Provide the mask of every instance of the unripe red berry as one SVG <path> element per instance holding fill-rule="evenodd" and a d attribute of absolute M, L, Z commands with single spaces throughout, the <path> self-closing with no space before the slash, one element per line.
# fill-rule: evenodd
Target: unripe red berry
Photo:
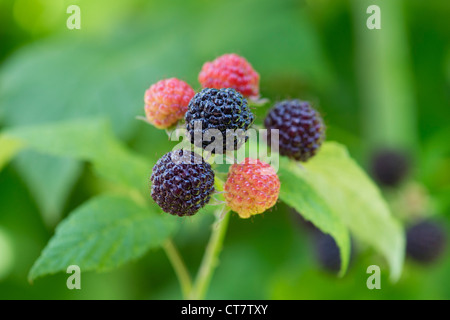
<path fill-rule="evenodd" d="M 258 160 L 247 158 L 240 164 L 233 164 L 230 168 L 227 180 L 224 187 L 225 191 L 225 197 L 227 205 L 234 211 L 238 213 L 241 218 L 248 218 L 253 215 L 259 214 L 274 206 L 277 201 L 280 189 L 280 181 L 274 169 L 268 164 Z"/>
<path fill-rule="evenodd" d="M 217 58 L 211 62 L 205 62 L 199 75 L 199 81 L 203 88 L 214 88 L 218 89 L 225 88 L 233 88 L 246 97 L 259 97 L 259 75 L 253 68 L 249 62 L 244 58 L 236 54 L 226 54 Z"/>
<path fill-rule="evenodd" d="M 162 80 L 152 85 L 145 93 L 145 111 L 147 120 L 156 127 L 162 129 L 166 129 L 176 124 L 178 120 L 182 119 L 187 111 L 189 102 L 195 94 L 194 90 L 185 82 L 176 78 L 172 78 L 168 79 Z"/>

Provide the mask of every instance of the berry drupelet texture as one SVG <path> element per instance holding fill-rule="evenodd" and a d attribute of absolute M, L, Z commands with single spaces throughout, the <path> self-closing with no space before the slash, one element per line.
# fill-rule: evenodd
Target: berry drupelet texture
<path fill-rule="evenodd" d="M 210 150 L 213 153 L 224 154 L 226 150 L 231 151 L 237 150 L 240 146 L 246 142 L 248 138 L 246 131 L 253 123 L 254 116 L 249 107 L 246 99 L 240 93 L 233 89 L 229 88 L 218 89 L 206 88 L 194 96 L 190 102 L 185 116 L 186 128 L 190 135 L 192 143 L 199 147 L 205 149 L 210 145 L 218 147 Z M 217 139 L 213 136 L 217 133 L 222 137 L 222 144 L 212 143 Z"/>
<path fill-rule="evenodd" d="M 280 189 L 280 181 L 274 169 L 268 164 L 258 160 L 247 158 L 240 164 L 233 164 L 230 168 L 225 186 L 225 197 L 227 205 L 234 211 L 238 213 L 241 218 L 248 218 L 253 215 L 259 214 L 274 206 L 277 201 Z"/>
<path fill-rule="evenodd" d="M 408 173 L 410 165 L 410 162 L 407 156 L 402 152 L 397 150 L 391 149 L 382 149 L 384 150 L 379 150 L 373 154 L 371 161 L 371 171 L 372 175 L 377 182 L 382 186 L 387 186 L 394 187 L 400 184 L 404 180 Z"/>
<path fill-rule="evenodd" d="M 235 54 L 225 54 L 210 62 L 205 62 L 199 75 L 199 81 L 203 88 L 214 88 L 218 89 L 225 88 L 234 88 L 246 97 L 259 97 L 259 75 L 253 68 L 248 61 L 244 58 Z"/>
<path fill-rule="evenodd" d="M 184 216 L 191 216 L 208 203 L 214 190 L 214 173 L 210 165 L 204 161 L 202 157 L 195 153 L 185 150 L 177 150 L 168 153 L 159 159 L 153 168 L 151 179 L 152 184 L 151 193 L 152 198 L 164 211 L 173 215 Z"/>
<path fill-rule="evenodd" d="M 408 256 L 415 261 L 426 264 L 427 263 L 431 263 L 438 259 L 443 253 L 446 243 L 446 237 L 444 228 L 436 222 L 426 220 L 418 223 L 408 228 L 406 237 L 407 245 L 406 251 Z"/>
<path fill-rule="evenodd" d="M 166 129 L 176 124 L 178 120 L 182 119 L 187 111 L 189 102 L 195 94 L 194 90 L 185 82 L 175 78 L 168 79 L 162 80 L 152 85 L 145 93 L 145 111 L 147 120 L 156 127 L 162 129 Z"/>
<path fill-rule="evenodd" d="M 299 161 L 306 161 L 316 154 L 322 143 L 325 138 L 325 127 L 322 119 L 320 115 L 308 102 L 297 100 L 286 100 L 276 104 L 269 112 L 264 121 L 265 126 L 268 130 L 268 143 L 272 136 L 271 129 L 279 129 L 279 150 L 280 154 Z"/>

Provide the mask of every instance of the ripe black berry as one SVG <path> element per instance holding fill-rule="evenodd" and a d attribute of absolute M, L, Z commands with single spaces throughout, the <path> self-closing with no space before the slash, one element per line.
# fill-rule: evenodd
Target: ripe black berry
<path fill-rule="evenodd" d="M 245 132 L 252 124 L 254 120 L 254 116 L 250 110 L 246 99 L 240 93 L 233 89 L 229 88 L 217 89 L 205 88 L 191 99 L 188 109 L 185 116 L 186 126 L 191 138 L 191 142 L 197 146 L 205 149 L 216 139 L 213 134 L 217 133 L 222 136 L 222 145 L 209 151 L 221 154 L 227 150 L 232 151 L 237 150 L 241 145 L 247 141 L 248 137 Z M 217 129 L 217 131 L 210 129 Z"/>
<path fill-rule="evenodd" d="M 377 151 L 372 157 L 371 164 L 371 171 L 374 178 L 380 185 L 385 186 L 397 186 L 406 176 L 409 170 L 409 161 L 405 154 L 399 151 L 395 150 L 390 150 L 386 149 Z"/>
<path fill-rule="evenodd" d="M 444 251 L 446 238 L 444 229 L 436 223 L 431 221 L 422 221 L 410 227 L 407 231 L 407 255 L 412 259 L 418 262 L 425 263 L 431 263 L 438 259 Z"/>
<path fill-rule="evenodd" d="M 192 216 L 201 208 L 209 202 L 211 195 L 214 191 L 214 173 L 210 165 L 204 161 L 202 157 L 195 153 L 185 150 L 177 150 L 168 153 L 159 159 L 153 168 L 151 179 L 152 182 L 151 195 L 153 199 L 164 211 L 173 215 L 184 216 Z"/>
<path fill-rule="evenodd" d="M 265 119 L 264 125 L 268 129 L 268 142 L 271 138 L 271 129 L 279 129 L 279 151 L 281 155 L 284 155 L 296 160 L 302 161 L 306 161 L 316 154 L 325 137 L 325 127 L 322 119 L 320 115 L 308 102 L 297 100 L 286 100 L 276 104 L 270 111 Z"/>

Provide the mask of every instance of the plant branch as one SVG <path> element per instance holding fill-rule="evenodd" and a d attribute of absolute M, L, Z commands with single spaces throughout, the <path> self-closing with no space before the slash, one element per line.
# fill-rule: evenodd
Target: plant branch
<path fill-rule="evenodd" d="M 224 239 L 229 221 L 230 215 L 228 212 L 222 213 L 222 208 L 216 212 L 216 221 L 213 225 L 213 230 L 200 266 L 193 289 L 189 298 L 197 300 L 204 299 L 214 271 L 218 264 L 218 257 L 222 249 Z"/>
<path fill-rule="evenodd" d="M 180 284 L 184 300 L 188 298 L 192 290 L 192 281 L 188 271 L 180 255 L 173 242 L 169 239 L 164 243 L 163 247 L 167 255 L 169 260 L 173 267 Z"/>

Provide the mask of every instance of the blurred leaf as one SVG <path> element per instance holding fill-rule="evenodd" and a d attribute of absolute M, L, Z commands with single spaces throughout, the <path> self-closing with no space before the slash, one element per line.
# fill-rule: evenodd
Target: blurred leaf
<path fill-rule="evenodd" d="M 0 281 L 6 278 L 14 267 L 15 262 L 14 255 L 14 247 L 12 238 L 9 231 L 0 226 Z"/>
<path fill-rule="evenodd" d="M 446 127 L 439 130 L 424 142 L 420 156 L 417 171 L 416 173 L 421 181 L 427 184 L 427 185 L 432 191 L 436 191 L 437 187 L 446 187 L 448 184 L 448 175 L 450 174 L 450 170 L 448 170 L 448 160 L 450 157 L 450 146 L 448 142 L 450 138 L 450 127 Z"/>
<path fill-rule="evenodd" d="M 120 47 L 96 46 L 88 41 L 71 43 L 62 39 L 55 39 L 24 48 L 9 60 L 5 64 L 0 75 L 1 95 L 0 105 L 5 109 L 5 121 L 7 125 L 12 126 L 54 122 L 63 120 L 93 116 L 108 116 L 114 125 L 114 131 L 122 136 L 129 136 L 138 111 L 143 107 L 143 91 L 148 81 L 142 78 L 130 75 L 132 71 L 136 72 L 129 59 L 125 58 L 115 61 L 125 50 L 133 50 L 129 48 L 124 48 L 120 51 Z M 27 96 L 33 96 L 33 103 L 29 103 Z"/>
<path fill-rule="evenodd" d="M 5 63 L 0 73 L 0 108 L 2 112 L 2 120 L 8 127 L 56 122 L 63 120 L 86 118 L 100 115 L 112 121 L 114 132 L 121 137 L 129 138 L 133 133 L 136 121 L 135 116 L 143 111 L 143 91 L 162 74 L 168 75 L 171 66 L 163 66 L 156 57 L 167 57 L 179 62 L 181 58 L 168 54 L 162 55 L 161 51 L 169 51 L 172 44 L 159 46 L 160 50 L 153 49 L 149 51 L 140 47 L 148 39 L 141 35 L 140 42 L 128 46 L 122 41 L 100 45 L 87 41 L 57 39 L 41 42 L 23 49 Z M 42 210 L 44 217 L 53 217 L 61 212 L 66 199 L 80 172 L 80 164 L 73 160 L 29 153 L 26 157 L 21 155 L 18 169 Z M 103 173 L 109 176 L 108 167 L 109 163 L 105 163 Z M 123 153 L 117 150 L 118 161 L 123 160 Z M 89 138 L 82 143 L 95 148 L 99 147 L 88 143 Z M 121 169 L 120 173 L 130 174 Z M 28 99 L 32 96 L 32 104 Z M 52 193 L 57 189 L 57 194 Z"/>
<path fill-rule="evenodd" d="M 64 270 L 70 265 L 78 265 L 83 272 L 91 270 L 102 271 L 113 268 L 140 257 L 149 249 L 161 245 L 174 229 L 174 220 L 158 215 L 151 209 L 137 204 L 130 199 L 111 195 L 102 195 L 91 200 L 77 209 L 57 227 L 56 232 L 32 268 L 29 274 L 29 279 L 33 280 L 40 276 Z"/>
<path fill-rule="evenodd" d="M 92 120 L 82 121 L 74 121 L 54 124 L 15 128 L 6 131 L 5 135 L 10 136 L 23 141 L 27 147 L 33 150 L 56 156 L 73 158 L 92 162 L 96 171 L 103 177 L 109 180 L 120 184 L 124 186 L 142 191 L 145 189 L 148 174 L 150 169 L 147 161 L 139 156 L 128 151 L 114 136 L 106 122 L 101 120 Z"/>
<path fill-rule="evenodd" d="M 22 146 L 22 144 L 19 140 L 9 137 L 2 135 L 0 135 L 0 171 L 2 170 L 4 166 L 8 164 L 8 163 L 20 150 Z"/>
<path fill-rule="evenodd" d="M 305 170 L 297 170 L 297 174 L 307 181 L 321 196 L 326 203 L 349 229 L 355 237 L 365 243 L 370 245 L 384 256 L 388 261 L 391 271 L 391 278 L 394 282 L 400 277 L 404 259 L 405 240 L 402 227 L 392 216 L 388 207 L 379 190 L 366 174 L 348 154 L 344 146 L 334 142 L 326 142 L 316 156 L 304 164 Z"/>
<path fill-rule="evenodd" d="M 297 75 L 306 82 L 310 82 L 319 87 L 325 87 L 332 84 L 333 75 L 325 58 L 320 44 L 319 37 L 303 4 L 295 0 L 275 1 L 232 0 L 233 1 L 204 3 L 195 13 L 202 22 L 192 41 L 200 56 L 210 60 L 216 57 L 210 54 L 218 55 L 222 53 L 233 52 L 246 56 L 252 64 L 261 73 L 261 82 L 265 83 L 266 79 L 271 78 L 275 75 Z M 232 15 L 216 13 L 230 12 L 232 7 Z M 225 33 L 223 28 L 225 24 L 227 28 Z M 231 18 L 234 23 L 229 23 Z"/>
<path fill-rule="evenodd" d="M 79 161 L 68 158 L 57 157 L 29 150 L 23 150 L 17 157 L 14 162 L 16 169 L 20 172 L 36 202 L 40 211 L 41 215 L 47 226 L 54 226 L 60 219 L 64 205 L 72 187 L 76 182 L 82 169 L 82 165 Z"/>
<path fill-rule="evenodd" d="M 324 232 L 333 236 L 340 250 L 341 260 L 341 270 L 340 274 L 343 275 L 347 268 L 350 256 L 350 239 L 348 230 L 341 218 L 336 213 L 323 198 L 321 194 L 306 180 L 300 178 L 298 164 L 293 162 L 290 163 L 285 157 L 280 160 L 279 177 L 281 182 L 280 199 L 293 208 L 307 220 L 311 221 L 316 226 Z"/>

